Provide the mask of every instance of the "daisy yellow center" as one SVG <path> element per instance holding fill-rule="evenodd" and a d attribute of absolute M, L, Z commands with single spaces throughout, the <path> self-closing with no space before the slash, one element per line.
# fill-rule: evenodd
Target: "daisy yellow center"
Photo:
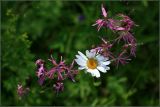
<path fill-rule="evenodd" d="M 98 65 L 97 60 L 96 60 L 92 58 L 91 58 L 89 59 L 88 59 L 87 63 L 87 67 L 90 69 L 95 69 L 97 66 Z"/>

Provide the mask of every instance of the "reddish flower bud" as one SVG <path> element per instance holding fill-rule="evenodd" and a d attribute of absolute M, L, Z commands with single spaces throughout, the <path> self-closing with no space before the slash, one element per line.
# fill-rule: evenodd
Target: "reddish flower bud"
<path fill-rule="evenodd" d="M 55 90 L 57 93 L 63 91 L 64 90 L 64 86 L 62 82 L 56 82 L 56 84 L 54 84 L 53 88 L 54 86 Z"/>
<path fill-rule="evenodd" d="M 20 99 L 29 92 L 30 89 L 28 88 L 29 87 L 25 88 L 20 84 L 18 84 L 17 87 L 17 93 Z"/>

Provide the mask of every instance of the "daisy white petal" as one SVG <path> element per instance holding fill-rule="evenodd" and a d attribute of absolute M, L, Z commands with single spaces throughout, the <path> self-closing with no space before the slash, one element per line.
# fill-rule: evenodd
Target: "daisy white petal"
<path fill-rule="evenodd" d="M 77 68 L 80 70 L 86 69 L 84 68 L 86 67 L 82 66 Z"/>
<path fill-rule="evenodd" d="M 96 54 L 96 52 L 94 51 L 90 51 L 90 53 L 87 49 L 86 54 L 86 56 L 89 58 L 94 58 Z"/>
<path fill-rule="evenodd" d="M 76 61 L 78 65 L 83 66 L 87 65 L 86 64 L 86 63 L 78 59 L 75 59 L 75 61 Z"/>
<path fill-rule="evenodd" d="M 89 73 L 91 73 L 92 76 L 95 76 L 95 74 L 94 74 L 92 69 L 87 69 L 88 74 Z"/>
<path fill-rule="evenodd" d="M 103 67 L 99 66 L 98 66 L 97 69 L 104 73 L 108 71 Z"/>
<path fill-rule="evenodd" d="M 90 52 L 85 55 L 89 58 L 93 58 L 93 54 Z"/>
<path fill-rule="evenodd" d="M 100 77 L 100 73 L 97 69 L 93 69 L 95 70 L 93 71 L 94 75 L 98 78 Z"/>
<path fill-rule="evenodd" d="M 106 70 L 110 70 L 110 66 L 109 68 L 107 65 Z"/>
<path fill-rule="evenodd" d="M 96 53 L 97 52 L 93 51 L 91 52 L 90 50 L 90 56 L 91 58 L 95 57 Z"/>
<path fill-rule="evenodd" d="M 82 53 L 79 51 L 78 52 L 80 56 L 81 56 L 86 60 L 88 60 L 86 56 Z"/>
<path fill-rule="evenodd" d="M 104 57 L 104 61 L 105 59 L 106 61 L 110 59 L 108 57 Z"/>
<path fill-rule="evenodd" d="M 82 56 L 78 55 L 76 55 L 77 59 L 81 60 L 82 62 L 86 63 L 86 61 Z"/>
<path fill-rule="evenodd" d="M 86 56 L 89 57 L 90 55 L 90 53 L 87 49 L 86 51 Z"/>
<path fill-rule="evenodd" d="M 82 63 L 86 63 L 86 60 L 82 59 L 77 59 Z"/>
<path fill-rule="evenodd" d="M 89 72 L 93 77 L 96 76 L 95 69 L 88 69 L 87 72 Z"/>
<path fill-rule="evenodd" d="M 83 57 L 79 56 L 81 55 L 76 55 L 76 59 L 77 57 L 78 59 Z"/>
<path fill-rule="evenodd" d="M 100 55 L 98 55 L 95 57 L 99 60 L 97 61 L 102 61 L 106 59 L 102 56 Z"/>
<path fill-rule="evenodd" d="M 110 61 L 105 61 L 107 62 L 102 62 L 102 64 L 107 65 L 111 64 L 110 63 Z"/>

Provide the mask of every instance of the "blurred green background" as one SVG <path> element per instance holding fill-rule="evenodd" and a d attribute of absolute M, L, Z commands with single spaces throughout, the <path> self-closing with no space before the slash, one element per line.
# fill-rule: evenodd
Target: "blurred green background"
<path fill-rule="evenodd" d="M 1 105 L 50 105 L 73 106 L 77 105 L 84 106 L 111 106 L 118 105 L 116 106 L 129 105 L 159 105 L 159 67 L 158 63 L 159 55 L 159 33 L 159 2 L 157 1 L 150 2 L 145 0 L 134 2 L 118 1 L 114 2 L 108 1 L 97 1 L 91 2 L 73 1 L 58 1 L 1 1 L 1 31 L 2 35 L 1 40 L 2 44 L 1 46 L 2 50 L 1 73 Z M 112 36 L 112 32 L 107 32 L 103 29 L 97 32 L 95 27 L 90 26 L 101 16 L 101 6 L 102 2 L 108 10 L 109 17 L 119 13 L 123 13 L 130 16 L 139 26 L 134 28 L 134 35 L 137 39 L 137 43 L 143 43 L 143 45 L 138 46 L 137 49 L 136 58 L 133 58 L 131 62 L 124 66 L 119 66 L 118 69 L 111 65 L 111 70 L 102 75 L 100 79 L 95 80 L 88 74 L 86 75 L 82 70 L 76 78 L 76 83 L 72 83 L 70 80 L 65 81 L 65 90 L 61 93 L 57 95 L 53 89 L 44 90 L 38 85 L 35 73 L 36 67 L 34 63 L 39 58 L 46 60 L 48 59 L 50 49 L 53 49 L 53 55 L 58 61 L 61 54 L 69 64 L 74 58 L 78 51 L 85 52 L 86 49 L 90 49 L 94 45 L 98 45 L 102 41 L 97 37 L 106 37 Z M 16 92 L 17 84 L 21 83 L 26 86 L 30 87 L 31 90 L 28 96 L 21 100 L 19 100 Z"/>

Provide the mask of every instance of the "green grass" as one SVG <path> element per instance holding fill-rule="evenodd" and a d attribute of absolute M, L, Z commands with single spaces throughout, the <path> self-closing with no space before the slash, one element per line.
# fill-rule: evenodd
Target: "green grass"
<path fill-rule="evenodd" d="M 159 105 L 159 78 L 158 74 L 159 66 L 158 64 L 159 48 L 158 44 L 159 40 L 158 34 L 159 24 L 158 26 L 159 16 L 158 1 L 145 1 L 147 0 L 133 2 L 113 1 L 115 2 L 107 1 L 99 1 L 90 2 L 78 1 L 72 2 L 74 1 L 56 1 L 2 1 L 1 16 L 2 47 L 1 80 L 1 101 L 2 105 L 37 105 L 82 106 L 120 106 L 131 105 L 148 106 Z M 72 83 L 71 81 L 65 81 L 65 90 L 57 95 L 52 88 L 50 88 L 44 91 L 41 86 L 38 85 L 35 73 L 36 67 L 34 63 L 39 58 L 46 59 L 47 61 L 50 49 L 53 49 L 53 55 L 58 61 L 60 54 L 70 64 L 79 50 L 83 52 L 88 49 L 91 49 L 92 45 L 97 45 L 101 42 L 99 37 L 103 37 L 108 38 L 112 37 L 112 33 L 103 29 L 99 32 L 96 31 L 96 28 L 91 26 L 101 15 L 101 2 L 106 6 L 110 17 L 118 13 L 123 13 L 130 16 L 135 22 L 139 26 L 134 28 L 134 35 L 138 42 L 144 44 L 137 47 L 136 58 L 133 58 L 131 62 L 124 66 L 119 66 L 118 69 L 111 65 L 111 70 L 104 74 L 102 76 L 99 80 L 94 80 L 90 75 L 86 75 L 82 70 L 76 78 L 76 83 Z M 19 100 L 16 92 L 17 85 L 20 81 L 24 85 L 29 86 L 31 90 L 28 96 L 21 100 Z M 84 20 L 79 21 L 78 16 L 84 15 Z"/>

